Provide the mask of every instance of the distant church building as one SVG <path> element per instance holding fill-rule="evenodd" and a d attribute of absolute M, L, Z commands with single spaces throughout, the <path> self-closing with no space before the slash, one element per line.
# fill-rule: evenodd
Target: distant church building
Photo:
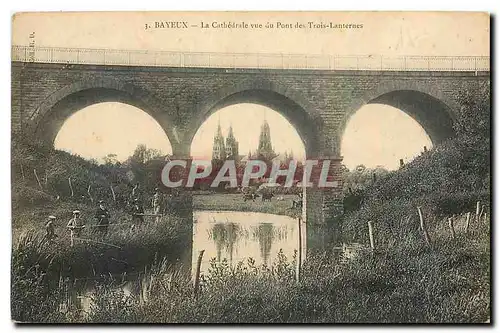
<path fill-rule="evenodd" d="M 226 153 L 226 159 L 235 160 L 239 160 L 240 156 L 239 155 L 239 143 L 236 139 L 233 133 L 233 129 L 232 126 L 230 126 L 228 135 L 226 139 L 225 151 Z"/>
<path fill-rule="evenodd" d="M 287 152 L 283 155 L 277 154 L 272 146 L 270 126 L 265 119 L 260 130 L 259 141 L 257 149 L 253 152 L 249 151 L 247 156 L 239 155 L 239 143 L 234 135 L 232 126 L 229 127 L 228 134 L 226 138 L 223 136 L 221 127 L 219 122 L 213 141 L 212 160 L 213 162 L 229 160 L 234 160 L 238 163 L 245 163 L 249 160 L 253 159 L 257 159 L 269 162 L 279 160 L 282 162 L 287 162 L 293 159 L 293 151 Z"/>
<path fill-rule="evenodd" d="M 221 161 L 228 160 L 239 160 L 239 143 L 236 139 L 233 132 L 232 126 L 230 126 L 227 138 L 225 141 L 223 136 L 220 124 L 219 122 L 216 134 L 215 134 L 213 143 L 212 160 L 217 160 Z"/>
<path fill-rule="evenodd" d="M 266 119 L 261 127 L 261 130 L 259 138 L 259 143 L 258 148 L 256 152 L 255 157 L 262 160 L 269 161 L 273 160 L 279 154 L 276 154 L 272 146 L 271 138 L 270 127 Z"/>
<path fill-rule="evenodd" d="M 212 160 L 225 160 L 226 158 L 226 152 L 224 140 L 220 124 L 219 122 L 216 134 L 214 137 L 213 146 L 212 156 Z"/>

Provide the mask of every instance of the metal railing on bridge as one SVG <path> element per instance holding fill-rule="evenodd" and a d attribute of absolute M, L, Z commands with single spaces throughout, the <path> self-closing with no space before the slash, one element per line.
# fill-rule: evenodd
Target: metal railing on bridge
<path fill-rule="evenodd" d="M 378 56 L 374 55 L 362 56 L 327 55 L 282 54 L 234 53 L 186 52 L 139 50 L 125 50 L 101 49 L 46 47 L 13 45 L 12 50 L 12 61 L 23 62 L 77 64 L 108 65 L 135 66 L 221 68 L 291 69 L 334 70 L 416 71 L 490 71 L 490 57 L 486 56 Z"/>

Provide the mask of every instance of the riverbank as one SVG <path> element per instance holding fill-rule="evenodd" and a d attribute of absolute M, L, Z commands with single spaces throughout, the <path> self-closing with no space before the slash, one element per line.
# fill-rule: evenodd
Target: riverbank
<path fill-rule="evenodd" d="M 466 216 L 461 216 L 457 225 L 456 236 L 452 238 L 448 229 L 438 225 L 446 225 L 446 219 L 430 230 L 431 246 L 427 245 L 418 232 L 416 237 L 407 234 L 392 238 L 392 242 L 379 242 L 377 252 L 365 251 L 347 261 L 340 260 L 326 251 L 317 257 L 309 257 L 302 269 L 300 281 L 296 281 L 294 263 L 281 256 L 269 267 L 258 267 L 251 261 L 230 267 L 227 262 L 217 263 L 213 260 L 209 271 L 202 279 L 201 291 L 195 300 L 191 280 L 179 277 L 175 278 L 158 268 L 140 294 L 127 296 L 120 292 L 102 288 L 94 296 L 94 309 L 86 321 L 91 322 L 198 323 L 437 323 L 483 323 L 490 319 L 490 278 L 489 219 L 472 224 L 466 233 L 461 220 Z"/>
<path fill-rule="evenodd" d="M 193 195 L 193 209 L 196 210 L 233 211 L 266 213 L 280 215 L 284 215 L 292 217 L 296 217 L 302 212 L 298 209 L 291 209 L 293 200 L 297 200 L 297 195 L 278 195 L 272 198 L 271 201 L 262 201 L 261 196 L 254 201 L 250 200 L 244 201 L 242 194 L 225 194 L 215 193 L 213 194 L 197 194 Z M 283 200 L 278 200 L 279 198 Z"/>
<path fill-rule="evenodd" d="M 107 276 L 135 273 L 148 270 L 157 263 L 162 261 L 174 264 L 191 254 L 189 243 L 192 238 L 192 231 L 190 224 L 175 216 L 165 216 L 159 221 L 136 226 L 115 224 L 110 225 L 108 233 L 105 237 L 94 232 L 91 227 L 85 229 L 79 237 L 75 239 L 72 247 L 68 233 L 60 232 L 54 240 L 48 241 L 42 231 L 31 229 L 22 232 L 17 239 L 13 241 L 11 287 L 12 315 L 14 320 L 34 322 L 50 320 L 49 312 L 56 317 L 59 306 L 65 299 L 66 295 L 61 295 L 61 282 L 66 281 L 70 282 L 79 279 L 100 279 Z"/>

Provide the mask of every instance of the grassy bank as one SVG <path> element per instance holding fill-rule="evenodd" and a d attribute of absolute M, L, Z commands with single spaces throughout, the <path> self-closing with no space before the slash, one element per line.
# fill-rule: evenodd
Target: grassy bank
<path fill-rule="evenodd" d="M 90 278 L 143 271 L 161 260 L 166 260 L 170 263 L 174 263 L 191 249 L 189 242 L 192 237 L 192 230 L 189 223 L 175 217 L 165 217 L 159 223 L 152 222 L 142 226 L 137 226 L 133 229 L 121 225 L 111 226 L 108 235 L 104 237 L 95 235 L 86 230 L 80 237 L 86 240 L 75 240 L 75 244 L 71 248 L 68 235 L 61 235 L 51 242 L 46 241 L 43 233 L 35 230 L 23 231 L 15 242 L 12 253 L 12 315 L 14 319 L 22 321 L 49 321 L 53 318 L 59 318 L 57 313 L 58 305 L 65 296 L 60 294 L 60 281 L 65 280 L 72 281 L 78 278 Z"/>
<path fill-rule="evenodd" d="M 267 201 L 263 202 L 260 197 L 253 201 L 249 200 L 245 202 L 242 194 L 225 194 L 215 193 L 213 194 L 201 194 L 193 195 L 193 208 L 196 210 L 209 210 L 255 212 L 266 213 L 290 216 L 294 217 L 301 211 L 297 209 L 289 209 L 292 205 L 292 200 L 297 200 L 297 195 L 281 195 L 284 200 L 276 200 L 280 195 L 272 198 L 271 202 Z"/>
<path fill-rule="evenodd" d="M 52 276 L 60 276 L 72 278 L 103 275 L 104 274 L 118 274 L 140 270 L 154 262 L 155 258 L 167 257 L 174 260 L 180 257 L 189 246 L 185 241 L 191 239 L 192 231 L 188 223 L 178 218 L 165 216 L 160 222 L 152 222 L 142 225 L 137 225 L 133 228 L 129 225 L 110 225 L 108 234 L 104 236 L 98 234 L 91 228 L 87 228 L 79 237 L 74 240 L 74 246 L 70 246 L 70 238 L 68 234 L 61 234 L 53 241 L 46 241 L 43 232 L 28 230 L 21 233 L 14 246 L 13 255 L 26 256 L 23 265 L 27 266 L 36 265 L 46 273 Z M 40 258 L 51 258 L 41 262 Z"/>
<path fill-rule="evenodd" d="M 407 230 L 390 243 L 378 242 L 379 250 L 374 253 L 366 252 L 343 263 L 329 253 L 308 259 L 303 269 L 300 282 L 296 283 L 294 263 L 281 256 L 271 267 L 257 267 L 250 262 L 230 268 L 227 263 L 217 264 L 213 262 L 208 274 L 202 279 L 202 290 L 197 300 L 193 299 L 193 288 L 189 280 L 179 278 L 173 280 L 159 269 L 147 289 L 148 297 L 145 302 L 134 296 L 125 297 L 122 293 L 103 288 L 96 293 L 91 315 L 87 320 L 91 322 L 138 322 L 179 323 L 190 322 L 213 323 L 286 323 L 290 322 L 381 323 L 429 323 L 486 322 L 490 315 L 490 285 L 489 220 L 471 224 L 468 234 L 463 231 L 462 219 L 458 219 L 456 238 L 452 239 L 447 229 L 437 226 L 429 229 L 432 241 L 432 246 L 426 245 L 420 234 L 413 234 Z"/>

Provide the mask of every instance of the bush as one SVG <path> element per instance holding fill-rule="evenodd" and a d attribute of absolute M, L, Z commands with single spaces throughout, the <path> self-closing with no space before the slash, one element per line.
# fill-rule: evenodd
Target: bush
<path fill-rule="evenodd" d="M 63 316 L 59 311 L 59 306 L 63 299 L 63 295 L 58 288 L 59 277 L 57 273 L 53 271 L 54 256 L 48 253 L 48 245 L 43 238 L 32 233 L 24 233 L 20 238 L 12 253 L 11 288 L 11 315 L 13 320 L 21 322 L 59 322 L 64 320 Z"/>
<path fill-rule="evenodd" d="M 22 234 L 18 242 L 24 242 L 24 247 L 16 246 L 13 251 L 13 257 L 22 254 L 22 265 L 32 266 L 36 265 L 49 275 L 74 278 L 112 274 L 119 274 L 139 271 L 149 266 L 157 260 L 166 256 L 170 262 L 174 262 L 187 252 L 191 245 L 185 241 L 191 239 L 192 229 L 181 219 L 164 217 L 163 221 L 148 223 L 142 226 L 138 226 L 133 230 L 126 226 L 111 227 L 108 235 L 104 238 L 92 234 L 95 229 L 87 228 L 80 237 L 91 241 L 83 241 L 75 240 L 75 246 L 71 247 L 68 235 L 60 233 L 54 241 L 50 242 L 43 240 L 43 233 L 32 229 Z M 38 240 L 37 246 L 29 247 L 29 252 L 20 250 L 28 247 L 25 237 Z M 49 260 L 40 260 L 40 258 L 52 258 Z"/>

